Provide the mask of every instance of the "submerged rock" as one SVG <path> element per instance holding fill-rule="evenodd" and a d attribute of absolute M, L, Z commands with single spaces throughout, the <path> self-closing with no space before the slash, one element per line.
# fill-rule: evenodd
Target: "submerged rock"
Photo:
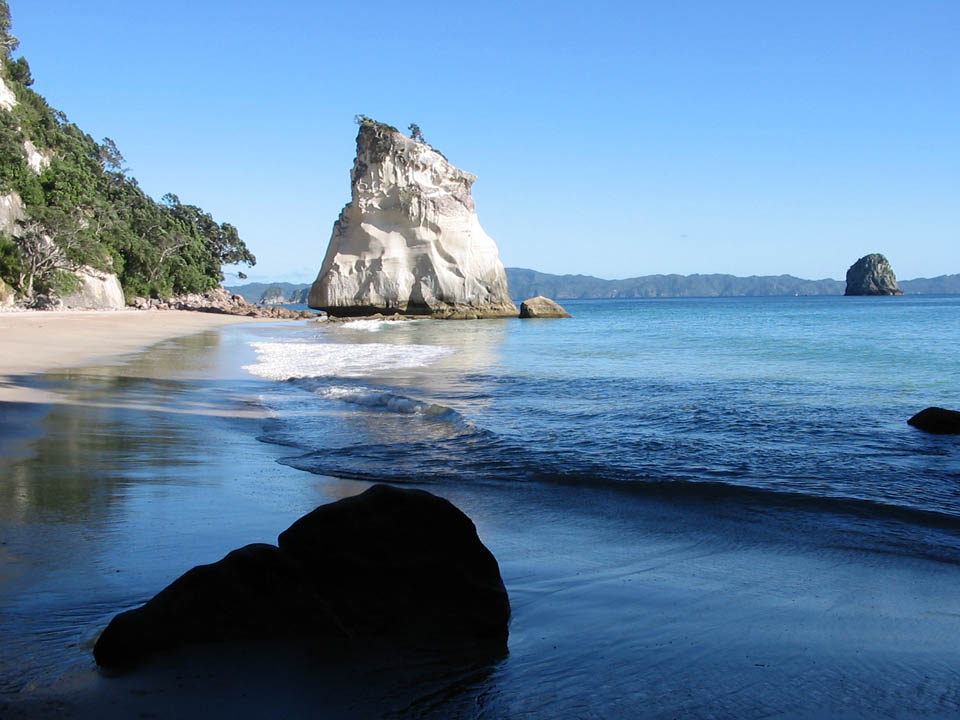
<path fill-rule="evenodd" d="M 882 254 L 874 253 L 861 258 L 848 269 L 846 276 L 846 283 L 845 296 L 876 295 L 902 295 L 893 271 L 888 261 Z"/>
<path fill-rule="evenodd" d="M 542 296 L 538 296 L 521 302 L 520 313 L 520 318 L 567 318 L 571 317 L 564 308 L 552 299 Z"/>
<path fill-rule="evenodd" d="M 908 424 L 926 432 L 938 434 L 960 434 L 960 412 L 937 407 L 928 407 L 907 420 Z"/>
<path fill-rule="evenodd" d="M 424 491 L 377 485 L 357 496 L 322 506 L 297 521 L 279 536 L 279 547 L 257 543 L 235 550 L 218 562 L 192 568 L 143 606 L 117 615 L 100 636 L 93 651 L 97 664 L 115 669 L 134 664 L 159 651 L 210 641 L 271 640 L 286 637 L 310 638 L 322 644 L 325 639 L 370 636 L 413 640 L 420 644 L 479 641 L 504 646 L 511 609 L 496 559 L 480 541 L 471 520 L 448 501 Z"/>
<path fill-rule="evenodd" d="M 335 315 L 364 315 L 376 312 L 393 312 L 465 318 L 515 316 L 519 313 L 509 296 L 506 275 L 495 243 L 480 226 L 470 189 L 477 177 L 451 165 L 443 155 L 424 142 L 408 138 L 394 128 L 363 117 L 357 139 L 357 153 L 352 173 L 352 198 L 334 224 L 332 236 L 320 271 L 308 294 L 308 305 Z"/>

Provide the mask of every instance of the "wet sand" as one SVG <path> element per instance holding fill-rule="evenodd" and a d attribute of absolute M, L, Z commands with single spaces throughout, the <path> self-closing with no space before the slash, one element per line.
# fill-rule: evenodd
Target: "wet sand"
<path fill-rule="evenodd" d="M 31 390 L 2 380 L 3 376 L 24 375 L 55 369 L 74 368 L 113 361 L 145 348 L 162 340 L 240 323 L 256 322 L 253 318 L 210 313 L 183 311 L 104 311 L 4 312 L 0 316 L 0 401 L 50 401 L 52 397 L 39 395 L 37 389 Z"/>
<path fill-rule="evenodd" d="M 452 500 L 474 519 L 481 537 L 499 560 L 513 608 L 508 655 L 474 662 L 384 648 L 372 655 L 355 648 L 282 647 L 198 648 L 169 655 L 151 666 L 120 676 L 105 676 L 94 667 L 90 651 L 98 633 L 114 614 L 143 602 L 192 565 L 214 561 L 246 542 L 267 542 L 316 505 L 363 491 L 367 483 L 312 475 L 278 463 L 287 450 L 255 439 L 268 418 L 239 412 L 273 385 L 238 370 L 253 357 L 246 340 L 270 334 L 269 327 L 245 326 L 170 340 L 118 364 L 35 375 L 29 389 L 68 399 L 51 405 L 4 403 L 4 422 L 19 418 L 19 435 L 0 452 L 0 712 L 2 717 L 604 717 L 944 717 L 960 712 L 960 687 L 955 670 L 955 640 L 960 634 L 960 609 L 955 598 L 960 569 L 953 563 L 860 550 L 853 539 L 829 533 L 829 516 L 782 510 L 782 527 L 756 521 L 759 510 L 717 500 L 694 504 L 612 490 L 554 486 L 423 486 Z"/>

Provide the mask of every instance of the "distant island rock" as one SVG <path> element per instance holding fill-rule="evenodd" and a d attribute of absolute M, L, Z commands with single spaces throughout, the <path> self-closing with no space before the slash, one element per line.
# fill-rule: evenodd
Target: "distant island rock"
<path fill-rule="evenodd" d="M 267 293 L 274 293 L 273 288 L 279 288 L 281 295 L 287 297 L 282 303 L 305 303 L 310 284 L 282 282 L 265 283 L 261 282 L 250 282 L 239 285 L 224 286 L 226 290 L 233 294 L 241 295 L 248 303 L 259 303 Z"/>
<path fill-rule="evenodd" d="M 569 318 L 571 317 L 563 307 L 553 300 L 549 298 L 541 296 L 537 296 L 526 300 L 521 303 L 520 312 L 520 318 Z"/>
<path fill-rule="evenodd" d="M 480 226 L 471 192 L 476 176 L 452 166 L 444 156 L 421 139 L 408 138 L 392 127 L 361 116 L 357 142 L 357 153 L 351 175 L 352 198 L 335 223 L 325 259 L 307 298 L 309 306 L 336 315 L 366 315 L 378 312 L 396 312 L 444 317 L 517 317 L 518 311 L 510 298 L 506 277 L 497 246 Z"/>
<path fill-rule="evenodd" d="M 309 293 L 309 286 L 305 288 L 292 291 L 290 294 L 287 302 L 291 304 L 307 304 Z"/>
<path fill-rule="evenodd" d="M 896 278 L 888 260 L 882 254 L 874 253 L 861 258 L 848 269 L 846 276 L 846 287 L 844 295 L 849 296 L 880 296 L 899 295 L 903 294 L 898 285 Z"/>
<path fill-rule="evenodd" d="M 287 299 L 285 294 L 283 288 L 277 285 L 270 285 L 263 293 L 257 302 L 262 305 L 275 305 L 287 303 Z"/>

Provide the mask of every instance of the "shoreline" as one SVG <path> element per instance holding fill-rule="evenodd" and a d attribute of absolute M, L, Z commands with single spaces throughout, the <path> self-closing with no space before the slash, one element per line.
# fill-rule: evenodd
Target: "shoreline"
<path fill-rule="evenodd" d="M 0 314 L 0 396 L 0 402 L 44 403 L 56 401 L 50 394 L 19 382 L 17 376 L 31 376 L 54 371 L 113 364 L 162 341 L 242 323 L 277 321 L 271 318 L 260 318 L 184 310 L 144 311 L 130 309 L 113 311 L 82 310 L 9 312 Z"/>

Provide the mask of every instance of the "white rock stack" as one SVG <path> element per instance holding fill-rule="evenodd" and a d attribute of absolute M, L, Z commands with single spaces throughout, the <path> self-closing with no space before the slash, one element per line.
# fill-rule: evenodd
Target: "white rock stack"
<path fill-rule="evenodd" d="M 506 275 L 495 242 L 483 231 L 476 214 L 470 188 L 477 177 L 451 165 L 443 155 L 425 143 L 406 137 L 394 128 L 363 117 L 357 139 L 357 154 L 352 172 L 352 199 L 336 220 L 323 265 L 309 293 L 308 306 L 337 315 L 359 315 L 394 312 L 461 318 L 518 316 L 518 310 L 509 297 Z"/>

